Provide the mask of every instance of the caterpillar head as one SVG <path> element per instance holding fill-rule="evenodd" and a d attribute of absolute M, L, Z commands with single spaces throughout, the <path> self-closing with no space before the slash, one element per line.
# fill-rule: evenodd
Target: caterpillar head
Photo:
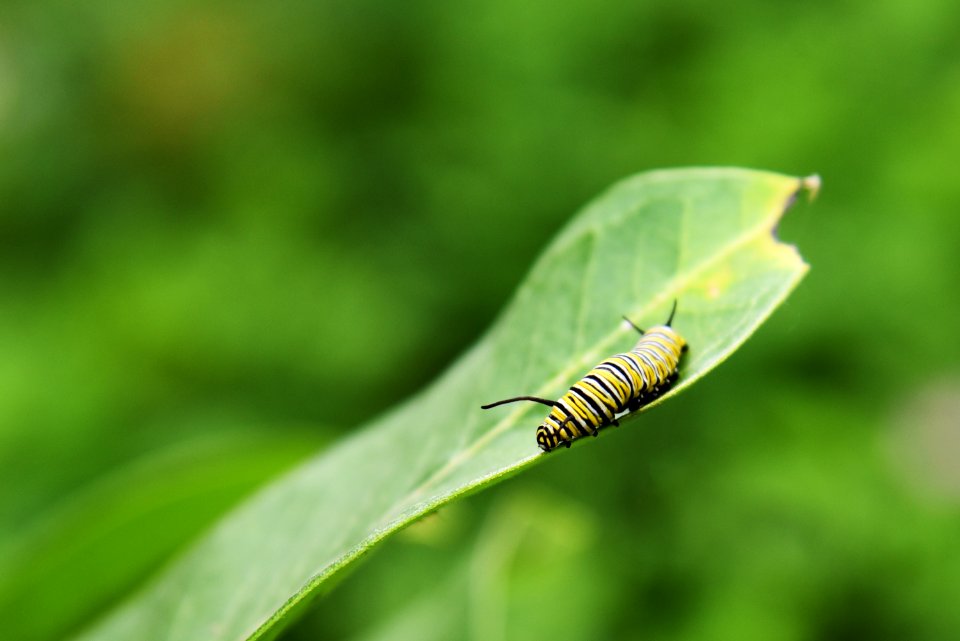
<path fill-rule="evenodd" d="M 552 417 L 552 412 L 538 428 L 536 434 L 536 439 L 539 447 L 545 451 L 549 451 L 553 449 L 561 442 L 566 442 L 569 447 L 568 439 L 560 435 Z M 481 409 L 490 409 L 505 404 L 520 401 L 533 401 L 554 408 L 555 413 L 558 402 L 534 396 L 517 396 L 481 406 Z M 557 420 L 563 415 L 560 413 Z"/>
<path fill-rule="evenodd" d="M 544 452 L 548 452 L 557 447 L 560 439 L 555 428 L 543 422 L 538 428 L 536 434 L 536 441 L 538 445 Z"/>

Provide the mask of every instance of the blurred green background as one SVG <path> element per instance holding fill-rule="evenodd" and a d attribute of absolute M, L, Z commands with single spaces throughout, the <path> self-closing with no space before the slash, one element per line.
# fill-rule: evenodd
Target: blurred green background
<path fill-rule="evenodd" d="M 369 0 L 271 3 L 8 0 L 0 26 L 0 604 L 9 638 L 35 641 L 69 636 L 128 595 L 224 511 L 265 482 L 424 385 L 482 334 L 541 249 L 579 206 L 615 180 L 639 170 L 680 165 L 737 165 L 824 176 L 820 200 L 789 213 L 779 235 L 798 245 L 813 269 L 795 294 L 735 357 L 684 395 L 647 415 L 639 428 L 604 438 L 434 515 L 387 542 L 283 636 L 287 639 L 960 639 L 960 179 L 960 5 L 950 0 L 811 2 L 450 2 Z"/>

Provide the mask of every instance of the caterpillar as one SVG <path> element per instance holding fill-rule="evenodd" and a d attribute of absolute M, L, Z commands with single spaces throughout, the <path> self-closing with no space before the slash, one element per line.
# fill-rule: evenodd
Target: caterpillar
<path fill-rule="evenodd" d="M 631 351 L 614 355 L 601 362 L 576 383 L 557 401 L 531 396 L 519 396 L 480 406 L 484 409 L 518 401 L 533 401 L 553 408 L 536 431 L 536 443 L 546 453 L 562 445 L 569 448 L 572 441 L 587 435 L 597 436 L 600 429 L 608 425 L 620 426 L 616 415 L 626 410 L 634 411 L 665 393 L 677 379 L 680 357 L 689 349 L 686 342 L 671 326 L 678 305 L 675 300 L 667 322 L 644 331 L 636 326 L 628 317 L 623 318 L 642 336 Z"/>

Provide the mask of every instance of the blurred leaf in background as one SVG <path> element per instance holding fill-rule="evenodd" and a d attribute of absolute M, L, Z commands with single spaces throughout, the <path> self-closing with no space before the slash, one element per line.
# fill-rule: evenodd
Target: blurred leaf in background
<path fill-rule="evenodd" d="M 402 541 L 390 545 L 332 593 L 291 637 L 373 635 L 416 604 L 369 594 L 416 594 L 428 605 L 435 577 L 467 582 L 471 558 L 487 538 L 532 536 L 497 528 L 515 493 L 573 507 L 602 544 L 571 550 L 542 581 L 558 590 L 602 579 L 601 602 L 566 612 L 567 627 L 619 638 L 945 639 L 958 636 L 960 496 L 926 480 L 932 456 L 959 452 L 953 399 L 959 398 L 956 283 L 960 281 L 960 184 L 954 176 L 960 144 L 960 5 L 944 0 L 785 5 L 758 2 L 563 3 L 333 1 L 266 4 L 11 0 L 0 26 L 0 514 L 0 550 L 22 549 L 77 495 L 91 497 L 130 466 L 204 438 L 276 444 L 278 454 L 260 467 L 262 480 L 419 388 L 487 327 L 542 246 L 579 205 L 617 177 L 654 167 L 702 164 L 758 166 L 800 176 L 818 170 L 828 185 L 815 208 L 784 222 L 779 234 L 802 247 L 813 269 L 789 304 L 719 374 L 643 420 L 643 426 L 544 466 L 459 507 L 464 523 L 442 548 L 421 546 L 413 564 Z M 505 635 L 534 637 L 542 614 L 530 606 L 504 615 Z M 211 519 L 246 490 L 237 490 L 204 516 Z M 569 482 L 596 478 L 590 489 Z"/>

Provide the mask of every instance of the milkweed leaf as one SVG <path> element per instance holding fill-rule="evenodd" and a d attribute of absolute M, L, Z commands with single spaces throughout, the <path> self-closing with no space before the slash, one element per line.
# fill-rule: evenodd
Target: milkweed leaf
<path fill-rule="evenodd" d="M 818 181 L 739 169 L 686 169 L 645 173 L 621 181 L 585 207 L 545 250 L 507 307 L 484 337 L 424 391 L 260 491 L 221 522 L 143 590 L 82 638 L 91 641 L 118 639 L 234 640 L 271 638 L 354 561 L 399 528 L 457 498 L 552 457 L 573 455 L 593 439 L 578 441 L 572 449 L 542 455 L 533 436 L 545 408 L 516 405 L 483 412 L 480 404 L 523 393 L 555 398 L 596 362 L 633 344 L 636 334 L 619 319 L 625 313 L 642 326 L 664 321 L 675 298 L 680 303 L 673 324 L 691 346 L 681 366 L 679 383 L 654 405 L 671 398 L 719 364 L 743 343 L 793 289 L 808 268 L 794 247 L 778 242 L 773 233 L 782 214 L 801 191 L 815 191 Z M 620 430 L 643 428 L 633 415 Z M 617 438 L 616 430 L 600 437 Z"/>

